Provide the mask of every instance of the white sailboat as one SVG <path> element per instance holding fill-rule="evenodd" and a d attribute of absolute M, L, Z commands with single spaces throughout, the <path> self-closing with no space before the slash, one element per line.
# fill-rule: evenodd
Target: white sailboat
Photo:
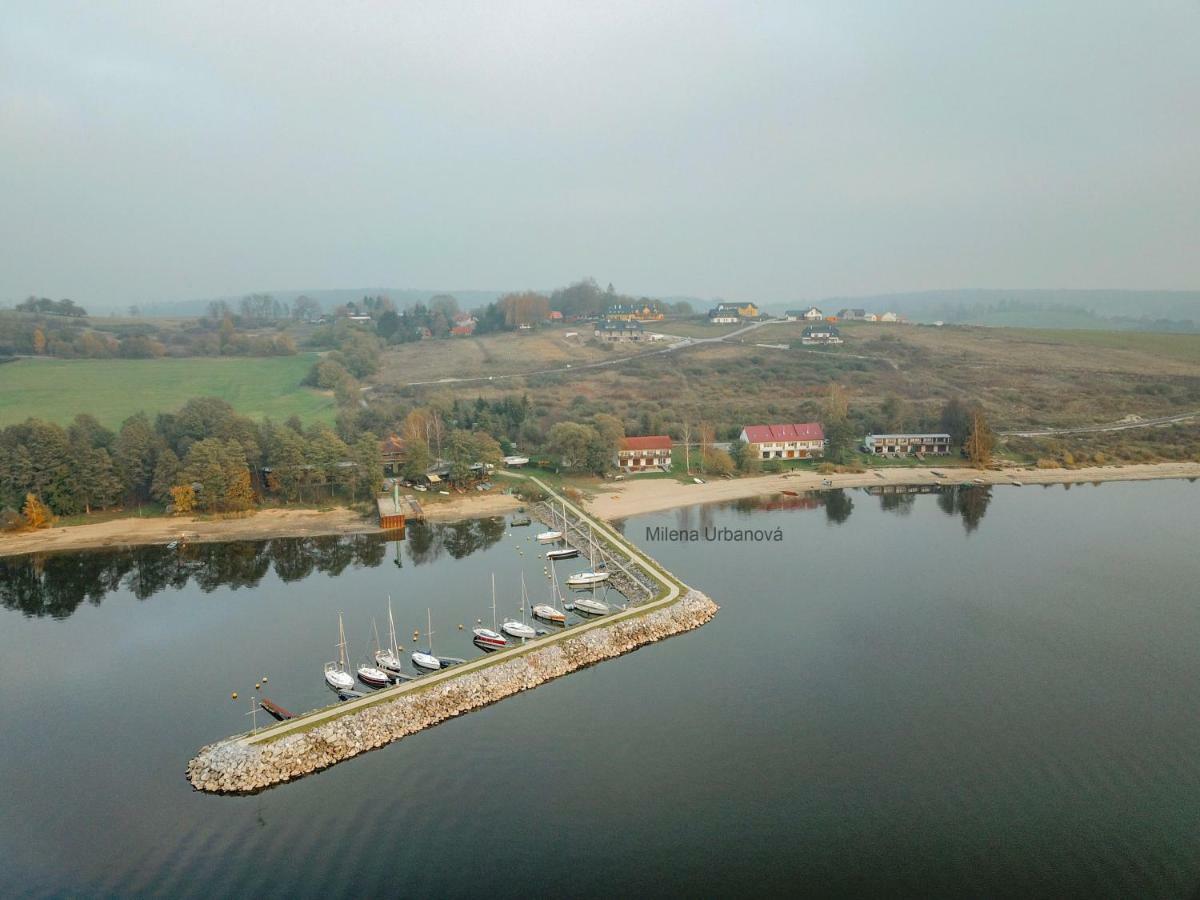
<path fill-rule="evenodd" d="M 375 656 L 376 665 L 394 679 L 410 679 L 412 675 L 406 675 L 402 670 L 402 664 L 396 635 L 391 603 L 389 595 L 388 603 L 389 643 L 387 647 L 376 651 Z"/>
<path fill-rule="evenodd" d="M 552 588 L 551 603 L 534 605 L 532 610 L 535 617 L 541 620 L 561 625 L 566 625 L 566 614 L 555 605 L 559 602 L 559 592 L 552 559 L 549 566 Z"/>
<path fill-rule="evenodd" d="M 608 580 L 611 574 L 604 569 L 605 564 L 602 558 L 600 566 L 595 563 L 595 544 L 589 527 L 589 562 L 592 566 L 589 570 L 577 573 L 568 577 L 567 586 L 576 589 L 589 589 Z"/>
<path fill-rule="evenodd" d="M 573 600 L 576 611 L 591 615 L 603 615 L 607 614 L 611 611 L 609 605 L 601 601 L 596 599 L 594 595 L 588 596 L 577 597 Z"/>
<path fill-rule="evenodd" d="M 478 627 L 473 630 L 475 643 L 483 648 L 488 650 L 499 649 L 507 646 L 507 639 L 496 630 L 496 611 L 495 580 L 493 572 L 492 577 L 492 595 L 493 629 Z"/>
<path fill-rule="evenodd" d="M 414 665 L 423 669 L 432 670 L 440 669 L 442 664 L 439 658 L 433 655 L 432 646 L 432 641 L 431 610 L 427 609 L 427 620 L 428 624 L 427 637 L 429 641 L 429 647 L 428 651 L 415 650 L 411 655 L 411 659 Z"/>
<path fill-rule="evenodd" d="M 391 684 L 391 678 L 382 668 L 365 663 L 357 667 L 356 671 L 359 681 L 374 687 L 382 687 Z M 374 654 L 377 659 L 381 652 L 377 628 L 373 619 L 372 626 L 375 642 L 375 649 Z"/>
<path fill-rule="evenodd" d="M 339 660 L 327 662 L 324 667 L 324 676 L 328 685 L 335 690 L 339 691 L 352 689 L 355 681 L 348 671 L 347 654 L 347 646 L 344 631 L 342 613 L 339 612 L 338 622 L 339 626 Z"/>
<path fill-rule="evenodd" d="M 540 543 L 553 543 L 563 539 L 563 532 L 555 530 L 551 530 L 537 534 L 535 539 Z"/>
<path fill-rule="evenodd" d="M 525 610 L 528 604 L 528 596 L 523 573 L 521 579 L 522 590 L 521 595 L 521 620 L 506 619 L 500 628 L 507 634 L 516 638 L 526 639 L 536 637 L 537 631 L 525 622 Z"/>

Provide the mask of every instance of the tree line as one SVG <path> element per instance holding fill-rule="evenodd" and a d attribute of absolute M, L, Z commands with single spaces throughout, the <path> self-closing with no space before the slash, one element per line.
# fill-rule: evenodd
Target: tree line
<path fill-rule="evenodd" d="M 142 412 L 130 417 L 114 432 L 86 413 L 78 415 L 67 427 L 33 418 L 0 430 L 0 526 L 12 527 L 45 525 L 51 518 L 155 501 L 179 512 L 225 513 L 248 510 L 268 496 L 287 501 L 315 502 L 340 496 L 351 501 L 373 496 L 383 479 L 378 438 L 365 431 L 348 443 L 327 425 L 303 425 L 296 416 L 283 423 L 266 420 L 258 422 L 236 413 L 228 403 L 216 398 L 197 398 L 173 413 L 158 414 L 153 420 Z"/>

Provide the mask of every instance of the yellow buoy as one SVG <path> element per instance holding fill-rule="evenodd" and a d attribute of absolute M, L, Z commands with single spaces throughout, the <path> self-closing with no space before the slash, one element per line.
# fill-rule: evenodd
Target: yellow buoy
<path fill-rule="evenodd" d="M 264 675 L 262 678 L 262 683 L 266 684 L 268 680 L 267 676 Z"/>
<path fill-rule="evenodd" d="M 255 686 L 255 690 L 259 690 L 261 685 L 258 683 L 256 683 Z"/>
<path fill-rule="evenodd" d="M 458 626 L 459 631 L 464 629 L 464 625 L 460 623 Z"/>
<path fill-rule="evenodd" d="M 238 696 L 237 692 L 232 692 L 231 695 L 231 699 L 235 700 L 239 697 Z"/>

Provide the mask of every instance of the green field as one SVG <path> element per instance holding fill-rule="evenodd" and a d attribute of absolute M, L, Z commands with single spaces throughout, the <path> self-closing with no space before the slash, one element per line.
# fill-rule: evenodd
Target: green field
<path fill-rule="evenodd" d="M 281 420 L 295 413 L 303 420 L 333 421 L 336 410 L 332 396 L 299 385 L 314 360 L 310 353 L 293 356 L 262 358 L 188 358 L 184 359 L 100 360 L 23 359 L 0 365 L 0 426 L 15 423 L 32 416 L 66 425 L 79 412 L 88 412 L 113 429 L 128 416 L 141 410 L 151 415 L 176 409 L 193 397 L 214 396 L 227 400 L 238 412 L 257 419 L 267 416 Z"/>

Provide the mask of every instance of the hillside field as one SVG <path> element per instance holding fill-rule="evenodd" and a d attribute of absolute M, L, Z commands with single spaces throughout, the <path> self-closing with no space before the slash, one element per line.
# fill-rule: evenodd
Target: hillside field
<path fill-rule="evenodd" d="M 89 412 L 109 428 L 116 428 L 128 416 L 140 410 L 152 415 L 177 409 L 190 398 L 213 395 L 229 402 L 238 412 L 257 419 L 267 416 L 281 420 L 295 413 L 303 420 L 332 422 L 336 411 L 333 397 L 299 384 L 313 363 L 313 354 L 300 354 L 295 356 L 261 358 L 109 359 L 21 359 L 0 365 L 0 426 L 20 422 L 31 416 L 66 424 L 79 412 Z"/>

